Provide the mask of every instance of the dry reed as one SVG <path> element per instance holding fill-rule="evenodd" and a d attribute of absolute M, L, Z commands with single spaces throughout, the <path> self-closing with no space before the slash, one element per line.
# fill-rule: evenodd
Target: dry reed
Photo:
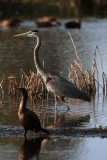
<path fill-rule="evenodd" d="M 20 71 L 20 78 L 19 82 L 20 80 L 19 85 L 14 75 L 8 77 L 9 82 L 8 87 L 9 92 L 7 93 L 10 95 L 17 95 L 17 88 L 21 87 L 22 88 L 26 88 L 31 99 L 34 99 L 42 97 L 46 97 L 47 93 L 47 92 L 46 88 L 41 79 L 39 75 L 34 73 L 35 72 L 30 71 L 30 75 L 28 76 L 22 68 Z"/>
<path fill-rule="evenodd" d="M 77 50 L 72 37 L 70 33 L 69 31 L 68 33 L 69 35 L 73 45 L 75 52 L 75 54 L 78 60 L 78 63 L 75 59 L 74 62 L 74 64 L 69 64 L 69 74 L 68 76 L 70 81 L 76 85 L 83 91 L 88 93 L 91 94 L 93 93 L 94 95 L 96 92 L 96 85 L 99 92 L 99 85 L 103 90 L 103 92 L 105 92 L 105 88 L 107 85 L 107 81 L 104 71 L 103 73 L 103 68 L 101 56 L 98 46 L 97 45 L 95 51 L 94 55 L 93 64 L 91 69 L 86 71 L 84 71 L 82 63 L 80 57 L 78 55 Z M 98 69 L 96 61 L 96 51 L 97 49 L 100 59 L 102 71 L 102 75 L 103 87 L 100 85 L 99 80 Z M 95 78 L 95 74 L 97 74 L 97 79 Z"/>
<path fill-rule="evenodd" d="M 0 86 L 1 96 L 3 99 L 4 95 L 3 84 L 6 77 L 6 75 L 4 73 L 1 78 Z"/>
<path fill-rule="evenodd" d="M 39 75 L 31 71 L 30 70 L 30 75 L 28 76 L 22 68 L 20 71 L 20 75 L 19 79 L 16 75 L 13 75 L 7 76 L 3 74 L 1 78 L 0 87 L 0 94 L 3 99 L 5 93 L 3 92 L 5 92 L 3 88 L 3 86 L 7 81 L 8 85 L 8 95 L 12 98 L 18 95 L 17 88 L 22 87 L 27 89 L 29 97 L 32 99 L 30 100 L 35 100 L 35 99 L 43 97 L 41 98 L 43 98 L 47 96 L 47 92 L 48 93 L 46 88 L 44 84 Z"/>
<path fill-rule="evenodd" d="M 34 99 L 38 97 L 46 97 L 47 93 L 46 87 L 45 86 L 38 73 L 36 75 L 34 72 L 30 71 L 30 75 L 29 76 L 22 70 L 24 69 L 21 69 L 20 74 L 20 79 L 21 79 L 20 83 L 20 87 L 26 88 L 27 89 L 30 96 Z"/>

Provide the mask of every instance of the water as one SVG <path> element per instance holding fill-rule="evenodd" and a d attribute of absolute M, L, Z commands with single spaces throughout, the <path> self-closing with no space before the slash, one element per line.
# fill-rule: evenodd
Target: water
<path fill-rule="evenodd" d="M 97 93 L 94 101 L 92 101 L 89 103 L 78 100 L 77 101 L 73 100 L 66 99 L 66 101 L 69 105 L 71 109 L 69 112 L 66 112 L 66 108 L 60 101 L 58 104 L 58 115 L 54 110 L 54 97 L 48 100 L 44 100 L 37 102 L 35 107 L 35 105 L 31 106 L 30 102 L 28 102 L 27 107 L 31 109 L 38 114 L 41 119 L 41 122 L 44 127 L 48 127 L 53 126 L 61 128 L 62 127 L 70 127 L 73 125 L 77 127 L 79 123 L 79 127 L 84 128 L 91 128 L 100 126 L 105 127 L 107 126 L 107 106 L 106 108 L 107 102 L 106 97 L 104 97 L 101 89 L 100 88 L 99 97 Z M 30 69 L 36 73 L 36 70 L 34 65 L 33 54 L 33 49 L 37 39 L 29 38 L 14 38 L 13 35 L 18 33 L 22 33 L 31 30 L 35 29 L 35 23 L 32 21 L 24 21 L 20 27 L 5 29 L 0 29 L 0 75 L 5 74 L 8 76 L 11 74 L 15 74 L 19 78 L 20 68 L 23 68 L 24 71 L 29 74 Z M 80 159 L 84 160 L 93 159 L 91 160 L 105 158 L 107 156 L 105 148 L 106 148 L 106 139 L 96 138 L 77 138 L 72 139 L 69 137 L 64 137 L 60 138 L 52 138 L 45 140 L 41 141 L 41 149 L 39 155 L 40 159 Z M 73 46 L 68 34 L 68 30 L 63 25 L 66 20 L 61 20 L 62 25 L 58 28 L 38 29 L 41 33 L 42 39 L 42 45 L 40 51 L 40 58 L 41 64 L 44 59 L 46 69 L 59 73 L 59 72 L 63 72 L 63 76 L 67 78 L 68 74 L 69 63 L 72 63 L 76 58 Z M 107 37 L 106 30 L 107 32 L 107 19 L 85 18 L 87 19 L 82 19 L 82 28 L 79 30 L 69 30 L 72 36 L 78 52 L 79 56 L 81 59 L 85 70 L 91 68 L 93 61 L 93 56 L 95 51 L 95 47 L 98 46 L 100 50 L 102 58 L 104 72 L 107 73 L 106 66 L 107 55 L 106 53 L 107 47 L 106 43 Z M 17 114 L 18 106 L 19 102 L 14 102 L 10 100 L 6 93 L 4 99 L 0 101 L 0 125 L 9 127 L 10 126 L 20 126 Z M 24 139 L 19 137 L 19 138 L 12 137 L 10 138 L 0 138 L 0 159 L 18 159 L 18 153 L 20 149 L 24 142 Z M 101 76 L 102 72 L 100 59 L 97 53 L 97 62 L 99 73 L 99 81 L 102 86 L 102 78 Z M 6 83 L 3 87 L 4 91 L 7 89 Z M 78 123 L 74 124 L 76 120 Z"/>
<path fill-rule="evenodd" d="M 50 160 L 48 159 L 55 160 L 53 159 L 60 160 L 58 159 L 66 160 L 64 159 L 71 160 L 76 160 L 80 159 L 84 160 L 88 160 L 93 159 L 91 160 L 101 159 L 106 160 L 107 154 L 106 149 L 107 143 L 107 139 L 95 138 L 71 139 L 64 138 L 66 139 L 56 138 L 44 139 L 44 140 L 40 138 L 35 141 L 34 139 L 30 139 L 26 142 L 24 142 L 24 140 L 20 138 L 19 139 L 15 138 L 5 138 L 5 140 L 0 138 L 0 159 L 4 160 L 7 159 L 16 160 L 16 159 L 20 160 L 25 159 L 38 159 L 43 160 L 41 159 Z"/>

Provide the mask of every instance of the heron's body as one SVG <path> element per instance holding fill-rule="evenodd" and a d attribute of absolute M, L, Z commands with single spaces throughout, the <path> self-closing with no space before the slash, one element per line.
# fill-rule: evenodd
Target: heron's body
<path fill-rule="evenodd" d="M 80 90 L 72 83 L 66 79 L 62 77 L 58 76 L 49 76 L 48 79 L 49 79 L 46 84 L 48 91 L 52 92 L 53 93 L 58 97 L 64 97 L 71 98 L 82 99 L 88 101 L 90 100 L 88 95 Z M 63 85 L 63 90 L 62 88 Z M 53 86 L 55 87 L 52 87 Z"/>
<path fill-rule="evenodd" d="M 28 130 L 34 131 L 35 132 L 42 131 L 48 133 L 49 133 L 48 130 L 47 130 L 43 128 L 42 127 L 38 116 L 32 111 L 26 108 L 26 104 L 28 95 L 26 90 L 24 88 L 20 88 L 18 89 L 21 95 L 21 101 L 19 106 L 18 115 L 19 119 L 21 123 L 24 128 L 25 132 L 24 136 L 26 137 L 26 134 Z"/>
<path fill-rule="evenodd" d="M 37 43 L 34 49 L 34 59 L 35 65 L 37 69 L 37 70 L 41 76 L 48 90 L 49 91 L 53 93 L 55 97 L 55 101 L 57 102 L 59 98 L 64 104 L 65 104 L 69 111 L 70 107 L 65 103 L 64 97 L 80 99 L 82 99 L 86 101 L 90 101 L 90 98 L 87 93 L 85 93 L 80 90 L 72 83 L 66 79 L 60 76 L 53 74 L 52 73 L 45 70 L 42 66 L 39 61 L 39 52 L 38 52 L 41 45 L 41 37 L 38 31 L 36 30 L 32 31 L 30 31 L 26 33 L 15 35 L 16 36 L 21 36 L 32 37 L 36 37 L 37 39 Z"/>

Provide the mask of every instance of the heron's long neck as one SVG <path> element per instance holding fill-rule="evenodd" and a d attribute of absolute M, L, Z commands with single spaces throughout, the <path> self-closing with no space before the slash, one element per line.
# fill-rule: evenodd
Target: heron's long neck
<path fill-rule="evenodd" d="M 21 100 L 19 107 L 19 111 L 22 112 L 24 111 L 26 107 L 27 97 L 23 96 L 22 95 Z"/>
<path fill-rule="evenodd" d="M 34 49 L 34 59 L 35 65 L 37 69 L 37 70 L 42 77 L 45 83 L 46 79 L 45 70 L 44 69 L 40 63 L 39 58 L 38 52 L 41 45 L 41 39 L 38 35 L 37 40 L 37 44 Z"/>

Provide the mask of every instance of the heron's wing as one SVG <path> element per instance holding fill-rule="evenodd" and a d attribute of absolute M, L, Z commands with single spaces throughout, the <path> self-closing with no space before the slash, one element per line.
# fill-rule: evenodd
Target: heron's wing
<path fill-rule="evenodd" d="M 50 76 L 49 78 L 48 76 L 47 83 L 47 89 L 52 92 L 52 93 L 57 95 L 60 96 L 72 98 L 75 98 L 87 100 L 89 99 L 86 99 L 90 97 L 85 93 L 83 92 L 72 83 L 66 79 L 62 77 L 56 76 Z"/>

